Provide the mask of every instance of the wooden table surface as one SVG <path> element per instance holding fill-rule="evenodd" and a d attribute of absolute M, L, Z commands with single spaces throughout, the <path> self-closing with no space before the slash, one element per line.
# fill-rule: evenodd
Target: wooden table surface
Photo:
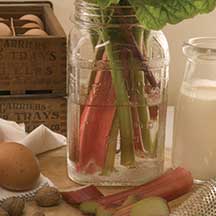
<path fill-rule="evenodd" d="M 42 173 L 46 176 L 61 190 L 77 188 L 79 185 L 73 182 L 69 179 L 67 175 L 66 158 L 66 148 L 63 148 L 56 150 L 40 155 L 39 158 Z M 37 211 L 38 210 L 42 210 L 45 214 L 47 216 L 81 216 L 82 214 L 77 210 L 64 202 L 61 203 L 60 206 L 56 207 L 46 208 L 40 208 L 33 202 L 28 202 L 26 206 L 24 215 L 27 216 L 31 216 L 33 212 Z M 125 189 L 125 187 L 99 187 L 100 190 L 105 194 L 111 194 Z M 188 194 L 170 203 L 169 204 L 171 208 L 172 210 L 190 195 Z M 170 156 L 168 152 L 166 154 L 166 167 L 170 167 Z"/>

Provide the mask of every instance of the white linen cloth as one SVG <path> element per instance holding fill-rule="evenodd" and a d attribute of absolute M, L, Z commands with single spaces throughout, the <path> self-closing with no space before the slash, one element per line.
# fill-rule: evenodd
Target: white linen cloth
<path fill-rule="evenodd" d="M 32 150 L 32 151 L 35 155 L 49 151 L 63 146 L 66 145 L 66 138 L 62 135 L 54 132 L 50 130 L 50 129 L 43 125 L 41 125 L 28 134 L 25 132 L 25 128 L 23 124 L 17 124 L 16 122 L 0 119 L 0 142 L 4 142 L 2 141 L 8 142 L 10 141 L 17 142 L 24 145 L 30 149 Z"/>
<path fill-rule="evenodd" d="M 25 126 L 22 124 L 20 124 L 20 125 L 15 122 L 11 121 L 8 121 L 0 118 L 0 142 L 6 141 L 19 141 L 25 138 L 27 134 L 25 131 Z"/>

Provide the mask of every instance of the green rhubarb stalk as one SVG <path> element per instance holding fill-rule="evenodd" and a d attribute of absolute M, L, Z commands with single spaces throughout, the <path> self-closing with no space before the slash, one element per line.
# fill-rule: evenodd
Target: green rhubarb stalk
<path fill-rule="evenodd" d="M 139 121 L 142 133 L 142 139 L 144 147 L 145 150 L 149 152 L 153 149 L 153 145 L 152 147 L 151 142 L 150 132 L 148 126 L 148 110 L 147 112 L 148 107 L 145 96 L 145 76 L 142 70 L 141 71 L 142 62 L 132 55 L 131 56 L 131 73 L 133 76 L 131 79 L 133 83 L 132 88 L 134 89 L 134 93 L 136 98 L 137 108 L 139 116 Z M 144 42 L 144 46 L 146 47 L 147 36 L 142 28 L 139 27 L 134 29 L 133 34 L 138 47 L 140 50 L 143 45 L 143 40 Z"/>
<path fill-rule="evenodd" d="M 82 213 L 87 214 L 96 214 L 97 209 L 100 205 L 98 202 L 94 201 L 85 201 L 81 203 L 79 207 L 79 209 Z"/>
<path fill-rule="evenodd" d="M 135 195 L 129 195 L 125 201 L 124 201 L 120 207 L 125 207 L 129 205 L 131 205 L 139 201 L 140 199 Z"/>
<path fill-rule="evenodd" d="M 156 137 L 151 138 L 151 147 L 150 152 L 152 157 L 155 157 L 157 153 L 156 150 L 157 150 L 158 140 L 158 131 L 155 136 Z"/>
<path fill-rule="evenodd" d="M 152 142 L 150 131 L 150 130 L 148 127 L 148 110 L 147 112 L 148 107 L 144 93 L 144 80 L 143 72 L 138 70 L 134 70 L 136 83 L 136 94 L 138 107 L 136 108 L 138 109 L 140 125 L 142 133 L 142 137 L 144 146 L 144 149 L 150 153 L 151 155 L 155 152 L 155 148 L 156 148 L 155 142 Z"/>
<path fill-rule="evenodd" d="M 141 71 L 141 67 L 143 63 L 136 59 L 133 59 L 133 65 L 135 65 L 133 73 L 134 73 L 135 85 L 137 102 L 138 104 L 138 109 L 139 117 L 142 133 L 142 137 L 145 150 L 152 156 L 155 156 L 156 152 L 157 144 L 157 137 L 155 138 L 151 136 L 150 128 L 148 126 L 148 122 L 150 118 L 148 114 L 148 105 L 145 96 L 145 83 L 146 79 L 142 70 Z M 134 33 L 134 38 L 137 44 L 138 48 L 144 47 L 144 49 L 143 53 L 144 59 L 147 59 L 146 55 L 147 51 L 147 43 L 149 35 L 149 31 L 140 29 L 137 29 Z"/>
<path fill-rule="evenodd" d="M 148 151 L 149 149 L 149 137 L 147 137 L 147 126 L 148 120 L 147 105 L 144 93 L 144 86 L 145 88 L 144 79 L 144 75 L 142 71 L 141 72 L 139 66 L 137 68 L 136 65 L 139 65 L 136 60 L 134 58 L 133 60 L 133 65 L 135 65 L 135 66 L 131 72 L 134 74 L 134 78 L 135 82 L 134 81 L 135 87 L 135 91 L 137 106 L 137 108 L 139 116 L 140 125 L 142 133 L 142 138 L 144 146 L 144 149 Z"/>
<path fill-rule="evenodd" d="M 145 149 L 149 152 L 152 157 L 156 156 L 157 151 L 156 153 L 158 139 L 158 135 L 157 137 L 158 132 L 156 132 L 156 136 L 154 137 L 151 136 L 150 128 L 148 128 L 148 117 L 147 110 L 146 108 L 145 113 L 147 116 L 147 121 L 145 125 L 145 128 L 143 128 L 145 135 L 144 139 Z M 144 47 L 145 47 L 144 51 L 144 55 L 147 55 L 148 44 L 148 40 L 150 32 L 151 31 L 145 30 L 144 33 Z M 150 120 L 151 118 L 151 114 L 149 110 L 149 118 Z M 140 110 L 139 109 L 140 116 L 142 115 L 142 111 Z M 149 109 L 149 107 L 147 108 Z"/>
<path fill-rule="evenodd" d="M 131 44 L 131 51 L 132 53 L 130 71 L 131 69 L 131 76 L 132 90 L 134 90 L 135 97 L 138 105 L 137 110 L 138 110 L 140 126 L 142 133 L 142 144 L 144 145 L 144 149 L 151 153 L 152 148 L 151 143 L 150 130 L 148 127 L 148 107 L 145 96 L 145 82 L 149 82 L 153 88 L 158 85 L 149 67 L 145 61 L 147 59 L 146 54 L 146 50 L 143 54 L 141 51 L 143 47 L 147 48 L 147 42 L 149 31 L 145 30 L 141 26 L 136 27 L 136 25 L 133 29 L 129 29 L 124 27 L 121 28 L 124 35 L 127 43 Z M 119 8 L 118 12 L 119 16 L 123 14 L 123 11 Z M 125 20 L 121 18 L 121 22 L 127 24 Z"/>
<path fill-rule="evenodd" d="M 147 107 L 145 110 L 146 119 L 146 123 L 144 128 L 143 126 L 143 131 L 145 134 L 144 140 L 145 146 L 145 148 L 152 156 L 155 155 L 156 148 L 156 144 L 157 140 L 153 141 L 152 142 L 151 135 L 150 130 L 152 130 L 148 128 L 148 118 Z M 148 44 L 148 39 L 150 32 L 151 31 L 145 30 L 144 31 L 144 45 L 145 49 L 144 51 L 145 55 L 147 55 L 146 52 L 147 54 Z M 141 110 L 139 110 L 140 116 L 143 114 Z M 149 117 L 150 119 L 150 116 Z"/>
<path fill-rule="evenodd" d="M 92 86 L 94 83 L 97 71 L 98 71 L 98 66 L 99 60 L 100 62 L 103 58 L 104 53 L 104 49 L 102 48 L 98 49 L 97 48 L 95 56 L 94 65 L 90 75 L 88 90 L 88 93 L 90 93 Z"/>
<path fill-rule="evenodd" d="M 98 49 L 96 49 L 96 46 L 101 43 L 100 35 L 95 31 L 91 29 L 89 31 L 91 42 L 92 45 L 95 52 L 94 65 L 90 75 L 88 90 L 88 93 L 90 93 L 92 86 L 94 83 L 97 71 L 98 71 L 97 65 L 100 60 L 102 60 L 104 53 L 104 49 L 105 48 L 101 47 Z M 91 3 L 95 3 L 95 1 L 93 0 L 94 1 L 88 0 L 84 0 L 87 2 Z M 98 14 L 96 13 L 95 15 L 97 16 Z"/>
<path fill-rule="evenodd" d="M 131 109 L 128 94 L 126 87 L 122 69 L 121 61 L 120 57 L 119 48 L 115 46 L 115 42 L 111 40 L 111 39 L 108 33 L 104 30 L 102 30 L 103 41 L 108 43 L 107 44 L 105 50 L 106 50 L 106 54 L 108 58 L 111 71 L 111 73 L 113 84 L 116 94 L 116 100 L 117 112 L 119 120 L 120 134 L 121 140 L 120 138 L 121 148 L 121 164 L 127 166 L 134 166 L 135 160 L 133 141 L 133 125 Z"/>
<path fill-rule="evenodd" d="M 117 141 L 119 129 L 119 122 L 118 115 L 116 114 L 114 119 L 112 129 L 111 129 L 108 141 L 107 148 L 107 153 L 104 168 L 102 172 L 102 175 L 109 175 L 114 169 L 115 157 L 116 155 Z"/>
<path fill-rule="evenodd" d="M 133 60 L 133 65 L 135 65 L 135 66 L 132 71 L 134 75 L 134 86 L 137 102 L 138 106 L 137 108 L 139 116 L 141 130 L 142 132 L 142 138 L 145 150 L 149 151 L 148 150 L 148 144 L 149 142 L 146 135 L 147 133 L 147 124 L 148 120 L 147 107 L 146 101 L 144 93 L 145 93 L 145 77 L 143 71 L 141 71 L 140 62 L 138 62 L 134 57 Z M 138 29 L 134 34 L 134 38 L 136 39 L 137 43 L 137 44 L 140 48 L 142 46 L 143 38 L 143 31 L 142 29 L 138 31 Z"/>
<path fill-rule="evenodd" d="M 140 105 L 138 99 L 137 84 L 137 80 L 135 79 L 136 75 L 139 71 L 136 70 L 136 62 L 133 57 L 133 53 L 129 50 L 128 54 L 125 59 L 124 61 L 128 62 L 125 65 L 126 70 L 128 70 L 128 77 L 126 77 L 127 80 L 129 84 L 128 85 L 130 89 L 129 89 L 131 101 L 132 105 L 133 103 L 132 110 L 133 115 L 134 131 L 134 144 L 136 155 L 139 156 L 143 157 L 145 152 L 144 147 L 142 131 L 141 127 L 142 125 L 142 118 L 140 118 L 138 110 Z M 140 84 L 143 84 L 144 80 L 139 80 Z M 141 108 L 145 109 L 145 106 Z"/>

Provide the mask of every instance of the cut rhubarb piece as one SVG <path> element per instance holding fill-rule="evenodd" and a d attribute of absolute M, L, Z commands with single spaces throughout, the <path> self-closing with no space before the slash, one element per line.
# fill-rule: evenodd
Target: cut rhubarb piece
<path fill-rule="evenodd" d="M 117 209 L 111 208 L 106 208 L 101 205 L 95 201 L 88 201 L 81 203 L 79 207 L 80 211 L 85 214 L 91 215 L 102 216 L 112 216 L 116 210 Z"/>
<path fill-rule="evenodd" d="M 192 187 L 193 183 L 193 179 L 191 173 L 182 168 L 177 168 L 173 170 L 170 170 L 166 173 L 157 179 L 153 180 L 153 181 L 143 185 L 135 187 L 131 189 L 115 194 L 103 197 L 97 200 L 97 202 L 106 207 L 117 207 L 121 205 L 128 197 L 128 196 L 132 195 L 136 196 L 140 199 L 142 199 L 151 196 L 158 196 L 170 201 L 190 191 Z"/>
<path fill-rule="evenodd" d="M 80 136 L 79 157 L 79 161 L 77 165 L 77 170 L 83 172 L 89 173 L 93 173 L 101 170 L 104 166 L 107 150 L 107 145 L 110 132 L 112 127 L 115 114 L 116 110 L 115 103 L 115 94 L 114 89 L 112 85 L 112 80 L 111 75 L 109 71 L 102 70 L 97 72 L 95 80 L 86 102 L 85 107 L 81 116 L 80 127 Z"/>
<path fill-rule="evenodd" d="M 145 216 L 169 216 L 169 208 L 166 200 L 163 199 L 159 197 L 150 197 L 145 199 L 144 199 L 134 205 L 131 210 L 131 216 L 136 216 L 140 215 Z"/>
<path fill-rule="evenodd" d="M 104 196 L 95 186 L 91 185 L 89 186 L 83 187 L 77 190 L 72 191 L 62 192 L 62 196 L 64 200 L 68 203 L 72 205 L 78 205 L 83 202 L 90 200 L 93 200 L 98 199 Z"/>
<path fill-rule="evenodd" d="M 95 216 L 98 207 L 101 205 L 95 201 L 87 201 L 82 203 L 81 203 L 79 207 L 80 211 L 85 214 L 94 214 Z"/>
<path fill-rule="evenodd" d="M 123 203 L 121 206 L 122 207 L 126 206 L 131 205 L 139 201 L 139 200 L 135 195 L 132 195 L 128 196 L 128 197 Z"/>
<path fill-rule="evenodd" d="M 169 216 L 169 208 L 166 200 L 163 199 L 159 197 L 150 197 L 142 200 L 133 205 L 128 206 L 120 209 L 115 213 L 114 212 L 113 216 Z"/>
<path fill-rule="evenodd" d="M 117 211 L 114 209 L 106 209 L 102 206 L 98 206 L 100 207 L 97 207 L 96 214 L 96 216 L 111 216 Z"/>

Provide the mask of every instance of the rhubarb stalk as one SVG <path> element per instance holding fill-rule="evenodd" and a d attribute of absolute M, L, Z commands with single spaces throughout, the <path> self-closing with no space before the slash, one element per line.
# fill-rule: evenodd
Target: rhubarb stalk
<path fill-rule="evenodd" d="M 144 146 L 142 136 L 141 122 L 140 119 L 137 106 L 138 106 L 137 100 L 137 96 L 135 80 L 135 73 L 137 72 L 132 69 L 136 67 L 134 64 L 133 57 L 131 52 L 130 49 L 126 48 L 122 48 L 121 51 L 121 55 L 122 65 L 124 73 L 124 77 L 128 91 L 129 96 L 131 103 L 131 109 L 133 121 L 134 141 L 134 145 L 135 151 L 137 156 L 143 156 L 144 151 L 145 153 Z M 142 82 L 141 79 L 140 82 Z"/>
<path fill-rule="evenodd" d="M 145 148 L 145 150 L 153 154 L 152 152 L 155 152 L 154 146 L 151 146 L 150 130 L 148 127 L 148 119 L 147 108 L 148 106 L 146 101 L 145 90 L 145 83 L 150 83 L 151 88 L 154 88 L 158 86 L 157 82 L 149 66 L 148 66 L 146 54 L 148 35 L 149 37 L 149 31 L 145 31 L 144 29 L 139 27 L 131 28 L 131 26 L 127 24 L 128 20 L 120 18 L 122 25 L 120 29 L 122 30 L 125 40 L 128 45 L 128 47 L 133 55 L 132 58 L 133 58 L 132 63 L 131 72 L 133 75 L 132 83 L 133 81 L 135 91 L 134 94 L 136 98 L 137 109 L 139 114 L 138 118 L 140 122 L 140 126 L 142 133 L 142 142 Z M 125 13 L 119 8 L 116 13 L 121 16 Z M 143 53 L 141 53 L 142 47 L 144 47 Z M 130 11 L 132 15 L 135 11 Z M 144 40 L 144 45 L 143 43 Z"/>
<path fill-rule="evenodd" d="M 178 168 L 169 170 L 164 174 L 160 177 L 146 184 L 140 186 L 134 187 L 128 190 L 118 193 L 111 195 L 97 198 L 99 199 L 94 199 L 83 202 L 80 206 L 81 211 L 85 213 L 92 214 L 96 214 L 99 207 L 102 210 L 107 213 L 111 213 L 116 212 L 116 215 L 130 215 L 131 208 L 132 210 L 137 202 L 146 198 L 153 197 L 159 197 L 164 199 L 167 201 L 171 201 L 186 193 L 188 193 L 192 188 L 193 183 L 193 179 L 191 173 L 182 168 Z"/>
<path fill-rule="evenodd" d="M 95 186 L 91 185 L 90 186 L 86 186 L 75 190 L 67 191 L 61 193 L 63 198 L 67 203 L 72 205 L 75 206 L 87 201 L 91 200 L 98 199 L 104 196 Z"/>
<path fill-rule="evenodd" d="M 177 168 L 173 170 L 170 170 L 157 179 L 149 183 L 139 186 L 133 188 L 119 193 L 103 197 L 98 199 L 97 202 L 102 205 L 108 208 L 121 206 L 121 205 L 127 198 L 127 197 L 132 195 L 137 197 L 140 199 L 151 196 L 158 196 L 170 201 L 190 191 L 192 187 L 193 183 L 193 179 L 191 173 L 182 168 Z"/>
<path fill-rule="evenodd" d="M 122 64 L 120 57 L 120 53 L 119 48 L 117 45 L 115 47 L 115 40 L 113 41 L 111 36 L 105 31 L 102 32 L 103 40 L 105 42 L 107 42 L 106 49 L 105 47 L 106 53 L 108 58 L 111 71 L 113 85 L 115 90 L 116 96 L 116 104 L 118 116 L 119 118 L 120 134 L 121 140 L 120 138 L 121 146 L 121 164 L 127 166 L 134 166 L 135 161 L 133 141 L 133 125 L 131 109 L 130 103 L 127 90 L 125 84 L 125 80 L 124 80 Z"/>
<path fill-rule="evenodd" d="M 80 134 L 79 157 L 79 161 L 77 164 L 77 170 L 84 171 L 89 173 L 93 173 L 101 170 L 104 166 L 107 150 L 108 137 L 109 137 L 116 111 L 116 107 L 111 104 L 115 104 L 115 93 L 112 85 L 112 81 L 111 76 L 109 71 L 105 70 L 97 71 L 95 81 L 90 92 L 83 111 L 81 116 L 80 125 Z M 93 140 L 92 137 L 93 133 L 95 135 Z M 105 60 L 103 64 L 107 64 Z"/>
<path fill-rule="evenodd" d="M 114 118 L 113 124 L 110 133 L 107 145 L 107 151 L 105 163 L 102 173 L 102 175 L 109 175 L 114 169 L 115 157 L 116 155 L 117 143 L 119 128 L 119 121 L 117 113 Z"/>

